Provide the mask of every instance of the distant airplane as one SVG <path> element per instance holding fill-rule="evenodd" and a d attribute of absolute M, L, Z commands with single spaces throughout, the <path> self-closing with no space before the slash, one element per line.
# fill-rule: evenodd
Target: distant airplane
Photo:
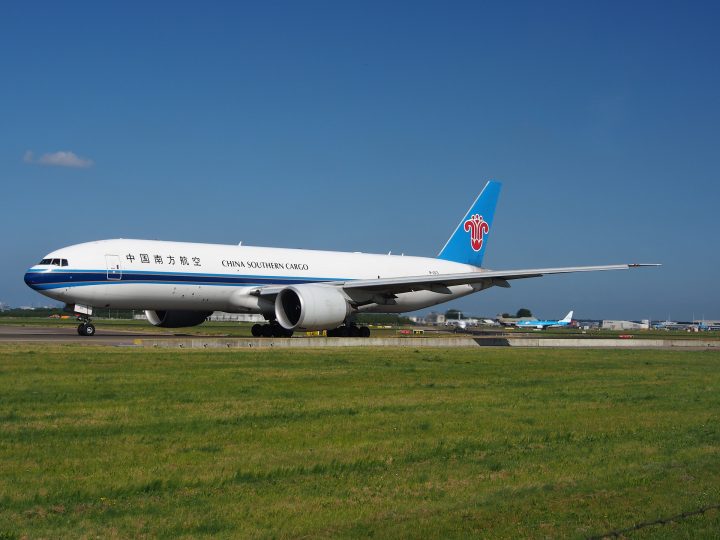
<path fill-rule="evenodd" d="M 25 283 L 45 296 L 67 303 L 67 310 L 76 313 L 80 321 L 78 333 L 89 337 L 96 332 L 90 318 L 94 308 L 145 310 L 148 321 L 155 326 L 173 328 L 200 325 L 214 311 L 262 314 L 269 323 L 253 326 L 252 335 L 270 337 L 290 336 L 294 330 L 329 330 L 331 335 L 369 336 L 369 328 L 352 325 L 352 315 L 362 312 L 403 313 L 443 303 L 495 286 L 508 288 L 510 280 L 564 273 L 626 269 L 649 265 L 634 264 L 493 271 L 481 267 L 501 186 L 499 182 L 489 181 L 470 207 L 436 258 L 225 245 L 118 239 L 89 242 L 59 249 L 45 256 L 25 273 Z M 303 227 L 294 217 L 286 217 L 289 226 Z M 413 225 L 410 219 L 405 221 L 410 235 Z"/>
<path fill-rule="evenodd" d="M 528 328 L 541 329 L 557 327 L 565 327 L 571 324 L 573 315 L 573 311 L 570 311 L 563 319 L 559 320 L 522 320 L 515 323 L 518 328 Z"/>
<path fill-rule="evenodd" d="M 454 326 L 460 329 L 465 330 L 469 326 L 476 326 L 478 323 L 477 319 L 470 318 L 466 319 L 458 318 L 460 319 L 452 319 L 446 320 L 446 326 Z"/>

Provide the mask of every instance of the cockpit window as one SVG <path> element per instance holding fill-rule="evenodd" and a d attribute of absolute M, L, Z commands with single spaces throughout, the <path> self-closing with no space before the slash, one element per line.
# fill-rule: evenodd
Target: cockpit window
<path fill-rule="evenodd" d="M 68 266 L 68 260 L 66 259 L 43 259 L 39 262 L 39 265 L 66 266 Z"/>

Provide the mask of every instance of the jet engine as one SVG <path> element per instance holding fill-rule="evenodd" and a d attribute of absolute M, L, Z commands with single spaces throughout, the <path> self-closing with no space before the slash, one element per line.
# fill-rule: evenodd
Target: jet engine
<path fill-rule="evenodd" d="M 310 330 L 332 329 L 341 325 L 345 320 L 351 309 L 346 298 L 340 290 L 331 286 L 307 284 L 289 286 L 281 290 L 275 300 L 275 316 L 282 327 L 288 330 L 299 328 Z"/>
<path fill-rule="evenodd" d="M 156 311 L 146 310 L 145 314 L 149 322 L 155 326 L 167 328 L 175 328 L 195 326 L 203 323 L 212 313 L 211 311 L 166 310 Z"/>

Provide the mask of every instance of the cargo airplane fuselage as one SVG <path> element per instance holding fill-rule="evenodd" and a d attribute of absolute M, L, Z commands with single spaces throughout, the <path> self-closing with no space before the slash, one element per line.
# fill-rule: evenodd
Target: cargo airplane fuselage
<path fill-rule="evenodd" d="M 616 265 L 495 271 L 481 268 L 481 264 L 491 230 L 500 184 L 493 181 L 487 183 L 436 258 L 259 247 L 125 239 L 105 240 L 78 244 L 53 251 L 26 272 L 25 281 L 28 286 L 49 297 L 66 303 L 83 321 L 77 332 L 91 336 L 96 330 L 90 321 L 93 308 L 145 310 L 148 320 L 157 326 L 180 327 L 200 324 L 214 311 L 262 314 L 270 323 L 252 328 L 255 335 L 289 335 L 296 329 L 350 329 L 357 335 L 368 335 L 368 329 L 347 325 L 355 313 L 366 311 L 397 313 L 417 310 L 452 300 L 494 286 L 509 287 L 510 280 L 562 273 L 626 269 L 640 265 Z"/>
<path fill-rule="evenodd" d="M 90 242 L 62 248 L 47 255 L 42 262 L 28 270 L 25 279 L 28 285 L 49 297 L 66 303 L 117 309 L 192 310 L 238 312 L 262 312 L 262 296 L 252 293 L 262 287 L 343 282 L 422 275 L 429 276 L 483 271 L 478 267 L 434 258 L 356 253 L 126 239 L 115 239 Z M 406 312 L 430 306 L 469 294 L 478 289 L 470 285 L 455 285 L 444 291 L 421 290 L 398 294 L 391 304 L 383 297 L 377 302 L 363 305 L 364 310 L 382 307 L 383 312 Z"/>

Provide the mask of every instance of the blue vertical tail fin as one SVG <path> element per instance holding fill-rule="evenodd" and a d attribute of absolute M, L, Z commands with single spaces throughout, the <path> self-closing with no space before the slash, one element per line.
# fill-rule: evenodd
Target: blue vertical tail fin
<path fill-rule="evenodd" d="M 492 180 L 487 183 L 440 252 L 437 258 L 477 266 L 481 266 L 488 239 L 492 231 L 493 218 L 502 183 Z"/>

